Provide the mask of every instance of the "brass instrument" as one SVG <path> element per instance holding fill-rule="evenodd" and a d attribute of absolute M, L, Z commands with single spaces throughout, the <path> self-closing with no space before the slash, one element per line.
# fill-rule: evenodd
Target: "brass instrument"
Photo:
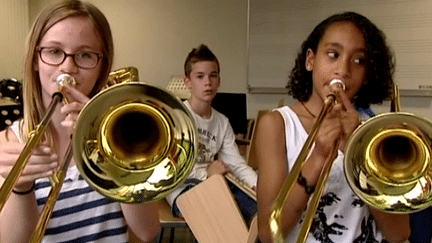
<path fill-rule="evenodd" d="M 141 83 L 133 82 L 115 85 L 101 92 L 88 102 L 81 112 L 77 121 L 73 138 L 73 143 L 75 163 L 84 179 L 97 191 L 104 195 L 117 201 L 129 203 L 140 203 L 160 200 L 185 180 L 193 168 L 196 155 L 196 136 L 194 120 L 179 98 L 161 89 Z"/>
<path fill-rule="evenodd" d="M 122 83 L 113 84 L 97 94 L 82 109 L 75 124 L 73 135 L 64 160 L 59 170 L 55 172 L 51 181 L 52 187 L 30 242 L 40 242 L 43 236 L 68 169 L 70 160 L 74 157 L 75 163 L 83 178 L 97 191 L 105 196 L 117 201 L 127 203 L 142 203 L 160 200 L 182 183 L 190 173 L 194 165 L 196 154 L 197 140 L 194 121 L 191 115 L 180 99 L 166 91 L 143 83 L 133 82 L 138 80 L 138 71 L 132 67 L 115 71 L 110 74 L 109 80 L 116 80 Z"/>
<path fill-rule="evenodd" d="M 327 113 L 336 100 L 334 95 L 330 94 L 324 101 L 323 107 L 318 115 L 314 124 L 293 166 L 288 177 L 285 178 L 283 185 L 276 198 L 271 211 L 269 223 L 273 239 L 276 242 L 283 242 L 284 237 L 281 228 L 281 215 L 283 207 L 286 203 L 289 195 L 301 172 L 301 170 L 307 157 L 324 118 Z M 310 213 L 313 210 L 308 210 L 308 214 L 304 220 L 300 234 L 299 239 L 302 238 L 306 239 L 313 217 L 321 195 L 326 177 L 328 177 L 325 172 L 329 172 L 331 167 L 330 163 L 326 163 L 327 166 L 323 169 L 323 176 L 320 177 L 315 188 L 315 192 L 311 201 L 311 209 L 315 204 L 315 209 Z M 340 80 L 332 80 L 329 86 L 340 85 L 344 88 L 344 83 Z M 333 160 L 337 154 L 337 146 L 331 156 Z"/>
<path fill-rule="evenodd" d="M 399 91 L 395 86 L 394 97 L 391 104 L 391 112 L 375 116 L 357 128 L 347 142 L 344 169 L 347 180 L 353 191 L 367 204 L 383 211 L 398 213 L 410 213 L 422 210 L 432 204 L 432 168 L 431 163 L 432 147 L 432 123 L 428 120 L 400 110 Z"/>
<path fill-rule="evenodd" d="M 391 106 L 391 112 L 378 115 L 368 120 L 359 126 L 348 140 L 345 151 L 344 167 L 347 180 L 350 186 L 357 195 L 370 206 L 387 212 L 400 213 L 409 213 L 421 210 L 432 204 L 431 151 L 432 122 L 408 113 L 400 112 L 399 89 L 394 85 L 394 95 Z M 329 95 L 326 100 L 323 107 L 289 175 L 285 180 L 273 206 L 270 217 L 270 226 L 274 242 L 283 242 L 283 234 L 281 228 L 281 213 L 293 186 L 295 184 L 312 145 L 313 141 L 327 111 L 334 102 L 334 95 Z M 318 182 L 296 242 L 305 242 L 321 196 L 324 185 L 328 177 L 332 163 L 326 163 Z M 330 159 L 334 160 L 337 155 L 337 145 Z"/>
<path fill-rule="evenodd" d="M 34 131 L 29 134 L 29 138 L 15 164 L 11 170 L 9 174 L 5 179 L 0 189 L 0 213 L 3 208 L 12 191 L 12 190 L 25 167 L 26 167 L 28 160 L 33 150 L 37 145 L 43 134 L 47 126 L 50 121 L 55 108 L 60 101 L 67 101 L 63 98 L 63 94 L 61 92 L 62 87 L 67 83 L 71 85 L 75 85 L 75 79 L 69 75 L 65 74 L 61 74 L 56 78 L 56 82 L 59 88 L 59 90 L 53 94 L 52 99 L 50 103 L 46 113 L 43 117 L 41 121 L 36 127 Z"/>
<path fill-rule="evenodd" d="M 116 84 L 132 82 L 139 81 L 139 79 L 138 70 L 134 67 L 127 67 L 119 69 L 118 69 L 111 72 L 110 73 L 107 80 L 105 88 L 111 87 L 112 86 Z"/>

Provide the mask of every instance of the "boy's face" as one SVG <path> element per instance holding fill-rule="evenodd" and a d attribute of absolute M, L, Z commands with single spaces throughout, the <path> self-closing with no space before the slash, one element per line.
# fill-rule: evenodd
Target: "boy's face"
<path fill-rule="evenodd" d="M 191 92 L 191 98 L 199 100 L 205 102 L 211 102 L 215 96 L 218 89 L 220 85 L 220 80 L 218 66 L 215 61 L 200 61 L 192 64 L 192 70 L 188 78 L 187 75 L 184 80 L 185 85 L 190 88 Z"/>

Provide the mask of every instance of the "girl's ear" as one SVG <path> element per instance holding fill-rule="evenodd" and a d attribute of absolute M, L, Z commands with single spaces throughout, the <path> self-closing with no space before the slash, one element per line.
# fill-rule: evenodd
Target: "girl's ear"
<path fill-rule="evenodd" d="M 307 71 L 311 71 L 313 70 L 314 56 L 314 52 L 310 49 L 308 49 L 306 53 L 306 56 L 305 67 Z"/>

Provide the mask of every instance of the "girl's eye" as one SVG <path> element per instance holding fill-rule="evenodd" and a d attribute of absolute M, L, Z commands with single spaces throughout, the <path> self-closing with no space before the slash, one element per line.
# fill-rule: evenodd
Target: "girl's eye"
<path fill-rule="evenodd" d="M 86 52 L 83 52 L 76 55 L 81 59 L 87 59 L 91 57 L 91 55 L 90 54 Z"/>
<path fill-rule="evenodd" d="M 331 51 L 326 54 L 331 58 L 338 58 L 339 54 L 337 52 Z"/>
<path fill-rule="evenodd" d="M 363 58 L 355 58 L 354 61 L 354 63 L 359 64 L 364 64 L 365 63 L 365 59 Z"/>
<path fill-rule="evenodd" d="M 51 48 L 53 49 L 47 49 L 47 52 L 52 55 L 62 55 L 63 52 L 59 49 Z"/>

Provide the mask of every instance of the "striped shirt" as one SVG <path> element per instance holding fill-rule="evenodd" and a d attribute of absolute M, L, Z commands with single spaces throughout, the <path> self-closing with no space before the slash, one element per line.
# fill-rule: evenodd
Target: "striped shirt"
<path fill-rule="evenodd" d="M 67 175 L 62 187 L 58 200 L 55 205 L 53 213 L 46 230 L 43 242 L 127 242 L 127 227 L 121 209 L 120 204 L 109 199 L 103 196 L 91 188 L 80 175 L 76 167 L 74 166 L 69 168 Z M 49 180 L 45 178 L 36 181 L 35 193 L 37 200 L 38 208 L 42 210 L 51 187 Z"/>
<path fill-rule="evenodd" d="M 121 208 L 119 203 L 111 200 L 93 190 L 81 176 L 75 165 L 68 169 L 66 177 L 61 189 L 60 194 L 56 203 L 42 242 L 47 243 L 73 242 L 76 243 L 92 242 L 103 243 L 119 243 L 128 242 L 127 228 Z M 42 211 L 51 188 L 51 184 L 48 178 L 36 180 L 35 189 L 35 194 L 37 201 L 38 209 Z M 12 130 L 18 135 L 17 122 L 13 123 Z"/>

